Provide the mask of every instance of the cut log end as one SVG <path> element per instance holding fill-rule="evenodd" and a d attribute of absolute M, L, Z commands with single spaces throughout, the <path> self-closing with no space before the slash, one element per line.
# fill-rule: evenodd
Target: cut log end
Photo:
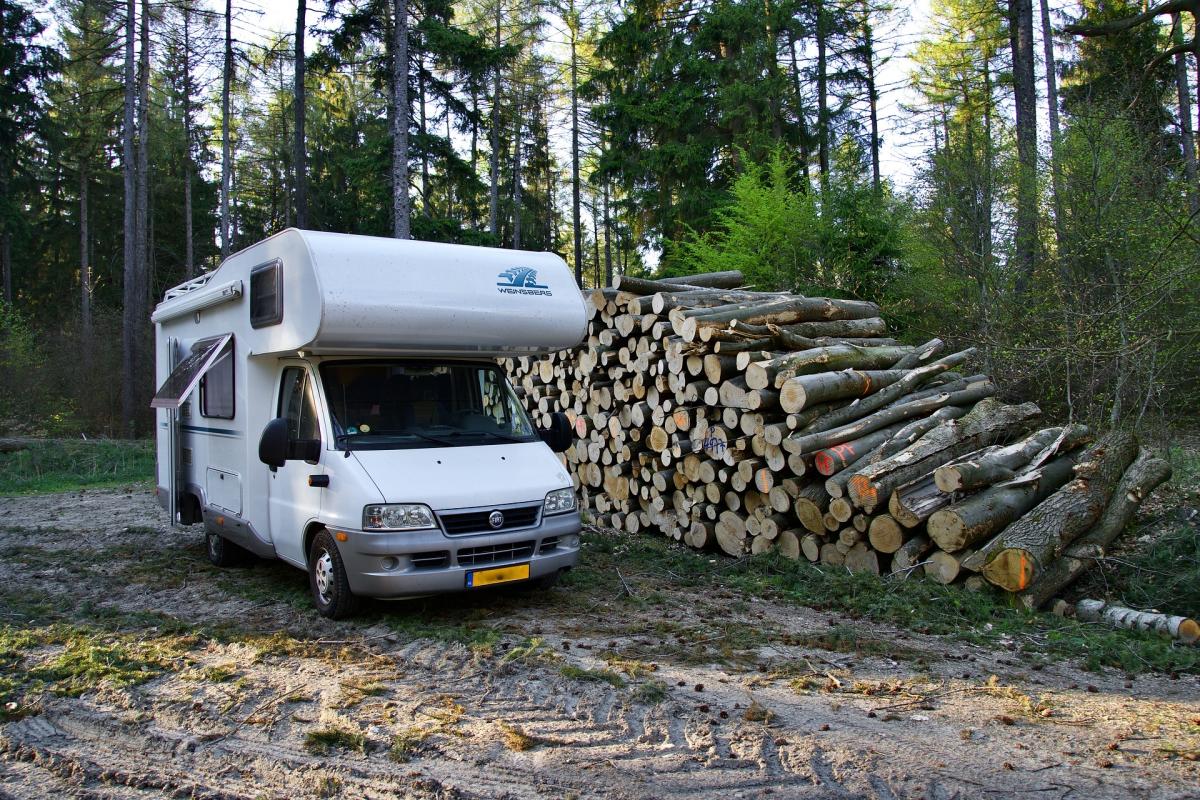
<path fill-rule="evenodd" d="M 982 573 L 988 581 L 1010 592 L 1017 592 L 1028 588 L 1032 581 L 1036 568 L 1033 557 L 1026 550 L 1017 548 L 1002 549 L 984 565 Z"/>

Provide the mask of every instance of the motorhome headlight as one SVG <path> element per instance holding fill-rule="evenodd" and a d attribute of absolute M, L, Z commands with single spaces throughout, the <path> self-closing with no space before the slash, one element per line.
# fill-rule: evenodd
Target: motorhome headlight
<path fill-rule="evenodd" d="M 548 515 L 568 512 L 576 510 L 576 496 L 573 488 L 569 487 L 547 493 L 544 503 L 544 514 Z"/>
<path fill-rule="evenodd" d="M 363 530 L 414 530 L 435 528 L 436 524 L 431 509 L 424 504 L 382 504 L 366 506 L 363 513 Z"/>

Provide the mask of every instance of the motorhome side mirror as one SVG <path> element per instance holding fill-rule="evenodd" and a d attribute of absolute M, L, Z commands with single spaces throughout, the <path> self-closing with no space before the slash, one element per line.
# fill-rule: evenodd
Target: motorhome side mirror
<path fill-rule="evenodd" d="M 571 446 L 573 439 L 573 429 L 569 420 L 563 412 L 556 412 L 551 415 L 550 425 L 546 428 L 539 431 L 541 438 L 554 452 L 559 453 L 566 451 Z"/>
<path fill-rule="evenodd" d="M 259 447 L 259 459 L 265 464 L 273 468 L 283 467 L 288 458 L 289 443 L 288 428 L 288 421 L 284 418 L 276 418 L 267 423 L 260 438 Z"/>

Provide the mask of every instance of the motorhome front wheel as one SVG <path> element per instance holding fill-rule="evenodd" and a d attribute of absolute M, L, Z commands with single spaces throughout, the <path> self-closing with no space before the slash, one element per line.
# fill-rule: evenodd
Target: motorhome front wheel
<path fill-rule="evenodd" d="M 358 598 L 350 591 L 348 578 L 344 565 L 333 538 L 327 531 L 321 531 L 315 538 L 309 553 L 308 566 L 311 590 L 317 610 L 324 616 L 334 619 L 342 619 L 352 615 L 357 608 Z"/>

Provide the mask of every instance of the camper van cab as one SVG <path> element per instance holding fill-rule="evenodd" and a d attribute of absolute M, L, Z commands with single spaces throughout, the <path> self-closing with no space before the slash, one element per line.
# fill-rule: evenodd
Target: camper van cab
<path fill-rule="evenodd" d="M 535 428 L 495 358 L 545 353 L 578 345 L 587 324 L 582 299 L 565 262 L 550 254 L 288 230 L 233 255 L 212 272 L 168 291 L 152 315 L 156 333 L 157 494 L 173 523 L 204 525 L 209 559 L 224 567 L 248 553 L 283 560 L 307 571 L 315 605 L 326 616 L 340 618 L 353 612 L 359 596 L 390 598 L 469 590 L 517 581 L 546 586 L 577 562 L 580 526 L 575 487 L 558 455 L 570 445 L 572 427 L 560 414 L 547 431 Z"/>

